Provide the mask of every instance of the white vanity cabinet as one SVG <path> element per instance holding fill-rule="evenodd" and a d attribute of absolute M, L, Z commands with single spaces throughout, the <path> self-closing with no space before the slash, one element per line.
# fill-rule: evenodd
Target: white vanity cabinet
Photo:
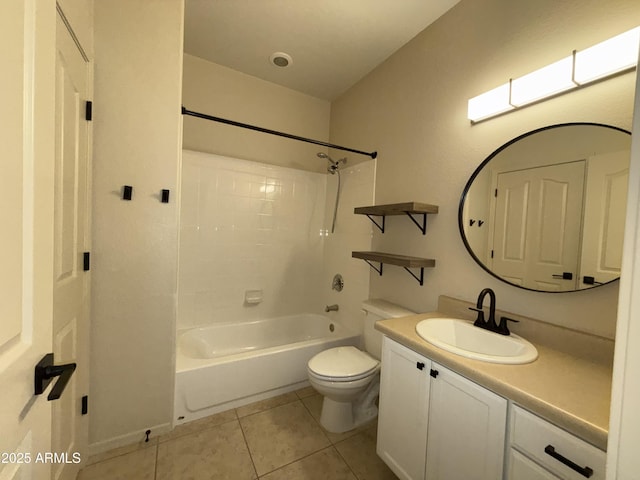
<path fill-rule="evenodd" d="M 401 480 L 494 480 L 502 478 L 506 427 L 507 401 L 494 393 L 439 365 L 384 336 L 382 363 L 377 453 Z"/>
<path fill-rule="evenodd" d="M 507 480 L 583 480 L 587 478 L 591 480 L 604 480 L 606 456 L 604 452 L 535 415 L 514 404 L 510 414 L 510 434 L 509 463 Z"/>
<path fill-rule="evenodd" d="M 430 377 L 431 361 L 385 336 L 383 342 L 378 421 L 377 453 L 401 480 L 424 480 L 426 454 Z"/>

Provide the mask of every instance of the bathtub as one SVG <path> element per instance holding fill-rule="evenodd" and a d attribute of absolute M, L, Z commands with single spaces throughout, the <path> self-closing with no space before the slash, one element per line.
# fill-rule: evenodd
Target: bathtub
<path fill-rule="evenodd" d="M 329 348 L 344 345 L 360 345 L 361 337 L 349 331 L 340 324 L 322 315 L 310 314 L 294 315 L 241 323 L 224 323 L 182 331 L 178 333 L 176 364 L 176 383 L 174 413 L 174 425 L 190 421 L 307 386 L 307 361 L 316 354 Z"/>

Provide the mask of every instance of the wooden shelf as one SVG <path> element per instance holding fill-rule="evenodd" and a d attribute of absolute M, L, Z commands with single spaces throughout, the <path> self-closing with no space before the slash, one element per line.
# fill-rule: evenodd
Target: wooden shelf
<path fill-rule="evenodd" d="M 422 286 L 424 278 L 424 268 L 428 268 L 435 267 L 435 259 L 430 259 L 400 255 L 370 251 L 352 251 L 352 257 L 364 260 L 375 270 L 381 275 L 383 271 L 383 263 L 404 267 Z M 420 268 L 420 276 L 415 275 L 409 268 Z M 376 262 L 380 264 L 379 268 L 370 262 Z"/>
<path fill-rule="evenodd" d="M 355 214 L 365 215 L 384 233 L 386 216 L 403 215 L 408 215 L 411 220 L 416 224 L 423 234 L 426 234 L 426 228 L 427 214 L 437 214 L 439 206 L 416 202 L 406 202 L 404 203 L 357 207 L 353 210 Z M 372 216 L 382 217 L 382 223 L 380 224 L 373 219 Z M 414 216 L 422 214 L 422 223 L 419 223 Z"/>
<path fill-rule="evenodd" d="M 367 260 L 410 268 L 435 267 L 435 259 L 430 259 L 393 254 L 369 251 L 352 251 L 352 257 Z"/>
<path fill-rule="evenodd" d="M 438 207 L 439 206 L 416 202 L 406 202 L 404 203 L 360 207 L 354 208 L 354 213 L 358 214 L 382 216 L 401 215 L 410 213 L 413 214 L 438 214 Z"/>

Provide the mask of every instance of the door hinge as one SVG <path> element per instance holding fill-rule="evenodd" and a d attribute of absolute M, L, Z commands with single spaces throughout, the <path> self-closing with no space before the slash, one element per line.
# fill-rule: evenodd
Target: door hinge
<path fill-rule="evenodd" d="M 90 252 L 84 252 L 83 255 L 83 271 L 89 271 L 90 269 Z"/>
<path fill-rule="evenodd" d="M 430 372 L 430 376 L 434 378 L 436 378 L 438 376 L 439 372 L 437 370 L 433 369 L 431 369 Z"/>
<path fill-rule="evenodd" d="M 92 121 L 92 101 L 86 101 L 85 110 L 85 119 L 88 121 Z"/>
<path fill-rule="evenodd" d="M 81 414 L 84 415 L 88 414 L 88 395 L 86 395 L 82 397 L 81 402 Z"/>

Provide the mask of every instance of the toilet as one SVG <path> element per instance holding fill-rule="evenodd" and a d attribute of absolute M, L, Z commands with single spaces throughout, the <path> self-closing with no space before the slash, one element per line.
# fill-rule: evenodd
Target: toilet
<path fill-rule="evenodd" d="M 324 396 L 320 423 L 328 432 L 339 433 L 351 430 L 375 418 L 378 411 L 376 402 L 379 392 L 379 377 L 382 346 L 382 334 L 374 329 L 376 320 L 412 315 L 416 313 L 382 299 L 372 299 L 363 302 L 362 307 L 364 318 L 364 338 L 365 352 L 353 346 L 344 346 L 332 348 L 319 353 L 309 360 L 307 367 L 309 382 L 314 389 Z"/>

